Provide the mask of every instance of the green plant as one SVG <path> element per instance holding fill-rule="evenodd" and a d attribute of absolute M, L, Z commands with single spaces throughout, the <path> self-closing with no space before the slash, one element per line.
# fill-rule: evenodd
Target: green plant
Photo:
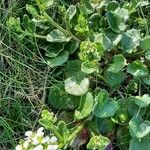
<path fill-rule="evenodd" d="M 13 36 L 11 40 L 17 41 L 17 45 L 24 44 L 26 48 L 32 50 L 29 52 L 25 51 L 25 55 L 29 56 L 38 61 L 40 56 L 40 62 L 42 62 L 44 67 L 49 67 L 52 74 L 47 92 L 49 92 L 47 101 L 42 100 L 42 106 L 46 105 L 54 111 L 58 111 L 58 120 L 52 114 L 47 111 L 43 111 L 42 117 L 39 121 L 41 125 L 55 134 L 59 141 L 59 148 L 77 148 L 86 145 L 87 149 L 97 149 L 104 150 L 108 145 L 111 147 L 115 146 L 113 141 L 116 137 L 117 145 L 120 149 L 128 149 L 133 150 L 137 148 L 147 150 L 149 149 L 148 143 L 150 131 L 149 114 L 150 102 L 150 98 L 149 94 L 150 86 L 149 64 L 150 48 L 149 44 L 150 40 L 149 30 L 150 24 L 147 13 L 149 13 L 149 2 L 141 0 L 122 1 L 88 0 L 73 1 L 69 3 L 65 0 L 52 1 L 46 0 L 32 0 L 30 4 L 26 4 L 26 10 L 24 15 L 20 17 L 11 16 L 7 21 L 7 26 Z M 5 56 L 5 52 L 2 51 L 0 55 Z M 127 139 L 121 134 L 125 132 Z M 31 41 L 27 42 L 28 37 Z"/>

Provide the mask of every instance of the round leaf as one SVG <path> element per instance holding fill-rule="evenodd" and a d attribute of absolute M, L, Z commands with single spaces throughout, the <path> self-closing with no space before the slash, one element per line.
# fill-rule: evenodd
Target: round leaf
<path fill-rule="evenodd" d="M 55 67 L 60 66 L 65 63 L 68 59 L 69 55 L 69 52 L 65 51 L 63 52 L 59 55 L 56 57 L 51 59 L 47 59 L 46 63 L 52 67 Z"/>

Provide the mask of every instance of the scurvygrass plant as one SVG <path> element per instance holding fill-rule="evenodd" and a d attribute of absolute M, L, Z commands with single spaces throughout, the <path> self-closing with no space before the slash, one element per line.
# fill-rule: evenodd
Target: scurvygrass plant
<path fill-rule="evenodd" d="M 29 95 L 25 98 L 33 101 L 37 100 L 35 105 L 39 105 L 41 117 L 39 120 L 40 125 L 46 130 L 52 132 L 52 136 L 56 136 L 57 140 L 55 148 L 60 149 L 76 149 L 80 148 L 89 149 L 97 149 L 102 150 L 119 148 L 117 149 L 130 150 L 149 150 L 150 144 L 149 140 L 150 132 L 150 120 L 149 110 L 150 98 L 149 94 L 150 88 L 150 68 L 149 64 L 150 58 L 150 39 L 149 30 L 150 26 L 149 17 L 149 1 L 137 0 L 123 1 L 111 0 L 81 0 L 77 1 L 57 0 L 33 0 L 25 4 L 24 15 L 10 15 L 6 22 L 6 25 L 11 35 L 11 40 L 15 42 L 15 48 L 22 52 L 20 45 L 24 45 L 26 49 L 23 53 L 30 67 L 23 64 L 23 66 L 28 68 L 34 72 L 36 67 L 47 72 L 33 79 L 36 80 L 45 79 L 43 96 L 37 95 L 33 98 Z M 23 141 L 18 147 L 27 146 L 29 142 L 31 149 L 38 148 L 47 149 L 49 145 L 41 143 L 45 138 L 41 130 L 42 137 L 30 142 Z M 0 55 L 8 59 L 4 51 L 0 52 Z M 36 62 L 32 68 L 31 60 Z M 37 132 L 33 133 L 33 138 L 37 136 Z M 30 81 L 31 89 L 34 88 Z M 49 107 L 50 111 L 44 109 Z M 34 142 L 39 143 L 35 146 Z M 38 83 L 34 84 L 38 87 Z M 33 94 L 35 90 L 31 90 Z M 28 57 L 33 58 L 28 60 Z"/>

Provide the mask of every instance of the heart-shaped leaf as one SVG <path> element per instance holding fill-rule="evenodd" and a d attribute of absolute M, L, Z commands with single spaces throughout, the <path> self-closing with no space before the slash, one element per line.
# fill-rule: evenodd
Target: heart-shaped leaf
<path fill-rule="evenodd" d="M 89 79 L 87 78 L 83 79 L 80 83 L 77 83 L 77 80 L 73 77 L 66 79 L 65 82 L 65 88 L 66 92 L 72 95 L 79 96 L 85 95 L 88 91 L 89 87 Z"/>

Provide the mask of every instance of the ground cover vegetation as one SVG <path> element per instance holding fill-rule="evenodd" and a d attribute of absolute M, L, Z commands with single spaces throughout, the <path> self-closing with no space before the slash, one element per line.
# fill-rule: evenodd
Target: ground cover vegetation
<path fill-rule="evenodd" d="M 0 149 L 5 150 L 51 150 L 64 149 L 119 150 L 150 150 L 150 46 L 150 2 L 146 0 L 112 0 L 40 0 L 0 0 Z"/>

